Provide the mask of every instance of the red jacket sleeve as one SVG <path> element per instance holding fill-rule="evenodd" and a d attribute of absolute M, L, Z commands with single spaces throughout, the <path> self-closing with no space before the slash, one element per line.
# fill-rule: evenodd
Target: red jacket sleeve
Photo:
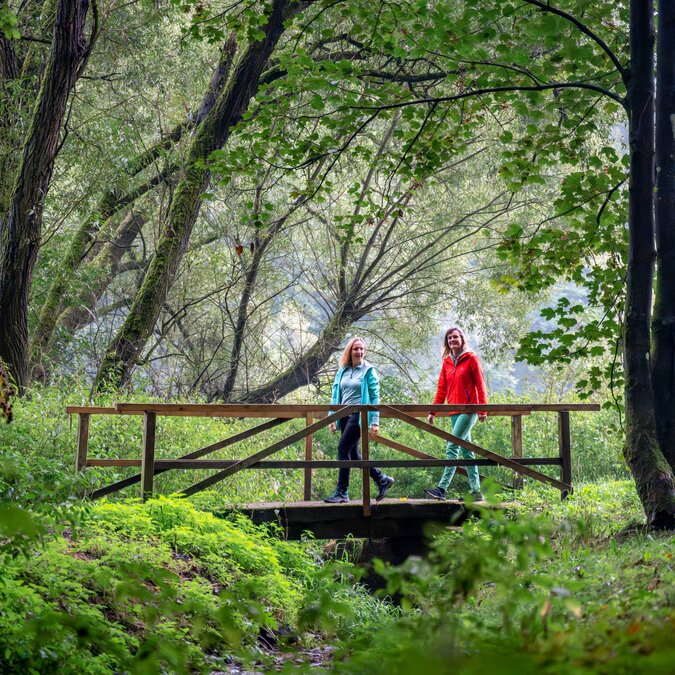
<path fill-rule="evenodd" d="M 485 381 L 481 364 L 478 358 L 474 357 L 471 362 L 471 372 L 476 389 L 477 401 L 478 404 L 487 404 L 487 395 Z"/>
<path fill-rule="evenodd" d="M 446 402 L 447 394 L 447 385 L 445 369 L 445 362 L 443 361 L 437 385 L 437 390 L 432 404 L 443 404 Z"/>

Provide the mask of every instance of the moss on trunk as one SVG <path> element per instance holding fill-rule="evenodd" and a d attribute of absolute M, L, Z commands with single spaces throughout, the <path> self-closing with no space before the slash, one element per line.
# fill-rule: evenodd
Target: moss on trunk
<path fill-rule="evenodd" d="M 147 270 L 142 284 L 124 323 L 109 345 L 95 380 L 95 389 L 119 388 L 127 381 L 153 330 L 179 264 L 186 250 L 201 203 L 201 196 L 208 186 L 210 174 L 204 163 L 213 151 L 222 148 L 228 139 L 232 128 L 240 120 L 256 91 L 265 65 L 285 29 L 284 22 L 288 17 L 288 9 L 295 4 L 285 0 L 274 0 L 271 13 L 263 29 L 264 37 L 248 46 L 230 67 L 226 84 L 194 134 L 187 155 L 183 174 L 176 188 L 168 211 L 168 215 L 156 253 Z M 232 38 L 223 52 L 223 58 L 233 62 L 236 42 Z M 210 88 L 204 100 L 212 96 Z"/>

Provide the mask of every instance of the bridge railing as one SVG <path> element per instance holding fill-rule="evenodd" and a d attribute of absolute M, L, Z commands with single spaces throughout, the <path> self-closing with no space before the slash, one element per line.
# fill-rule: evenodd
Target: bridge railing
<path fill-rule="evenodd" d="M 514 471 L 514 487 L 521 487 L 523 476 L 546 483 L 560 490 L 563 498 L 572 492 L 570 413 L 578 411 L 598 411 L 598 404 L 427 405 L 422 404 L 362 405 L 341 406 L 288 404 L 199 404 L 118 403 L 113 407 L 69 406 L 65 412 L 79 416 L 76 461 L 76 470 L 81 471 L 88 467 L 141 467 L 139 473 L 93 491 L 90 496 L 98 498 L 139 483 L 141 499 L 147 499 L 153 492 L 155 475 L 171 470 L 219 469 L 215 474 L 181 491 L 187 496 L 205 489 L 242 470 L 290 468 L 304 470 L 304 501 L 310 501 L 313 469 L 346 467 L 363 469 L 362 499 L 364 515 L 370 515 L 370 485 L 368 473 L 370 467 L 421 468 L 455 466 L 459 472 L 466 473 L 464 466 L 501 466 Z M 157 417 L 258 418 L 265 421 L 249 429 L 174 459 L 160 459 L 156 457 L 157 435 Z M 367 413 L 376 410 L 385 418 L 396 419 L 446 441 L 451 441 L 475 453 L 476 460 L 456 460 L 440 459 L 379 434 L 375 437 L 377 442 L 415 458 L 411 460 L 371 460 Z M 460 438 L 423 420 L 429 413 L 474 412 L 486 411 L 489 416 L 507 416 L 511 418 L 511 456 L 507 457 Z M 135 415 L 144 417 L 141 457 L 137 459 L 90 458 L 88 454 L 90 418 L 95 415 Z M 357 411 L 361 417 L 361 461 L 313 460 L 313 434 L 329 424 Z M 558 414 L 558 457 L 523 457 L 522 417 L 539 412 L 553 412 Z M 305 419 L 305 427 L 243 459 L 200 459 L 207 455 L 258 435 L 293 419 Z M 266 460 L 273 454 L 304 439 L 304 460 Z M 560 476 L 556 478 L 532 468 L 534 466 L 558 466 Z"/>

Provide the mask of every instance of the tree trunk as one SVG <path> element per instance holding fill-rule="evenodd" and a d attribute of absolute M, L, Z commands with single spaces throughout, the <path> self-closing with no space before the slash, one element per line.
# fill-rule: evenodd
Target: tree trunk
<path fill-rule="evenodd" d="M 40 241 L 44 202 L 49 186 L 69 96 L 78 75 L 78 70 L 86 54 L 87 48 L 84 30 L 89 0 L 58 0 L 52 47 L 25 144 L 7 212 L 0 214 L 0 358 L 6 362 L 20 389 L 25 388 L 29 380 L 28 301 L 34 266 Z"/>
<path fill-rule="evenodd" d="M 97 303 L 112 282 L 121 271 L 121 259 L 129 250 L 144 224 L 146 220 L 141 214 L 129 213 L 120 224 L 112 241 L 107 242 L 89 265 L 93 280 L 73 305 L 65 309 L 59 318 L 59 323 L 71 334 L 89 323 L 96 310 Z"/>
<path fill-rule="evenodd" d="M 272 403 L 301 387 L 316 383 L 320 372 L 325 366 L 331 356 L 338 349 L 350 326 L 361 318 L 361 314 L 356 311 L 344 308 L 337 311 L 326 326 L 313 346 L 276 378 L 254 390 L 237 395 L 237 402 L 254 403 Z"/>
<path fill-rule="evenodd" d="M 106 230 L 110 225 L 107 221 L 177 173 L 177 167 L 172 167 L 167 170 L 152 176 L 143 183 L 123 195 L 118 195 L 112 190 L 103 196 L 93 214 L 81 224 L 71 241 L 69 248 L 54 275 L 45 301 L 41 308 L 37 325 L 31 339 L 31 362 L 37 371 L 43 371 L 43 355 L 47 350 L 57 323 L 64 299 L 73 281 L 77 270 L 84 260 L 88 249 L 92 246 L 98 232 Z M 161 154 L 183 138 L 185 132 L 199 124 L 213 107 L 226 79 L 231 62 L 232 56 L 226 45 L 222 52 L 218 63 L 211 78 L 208 89 L 192 122 L 185 122 L 178 125 L 153 146 L 141 153 L 131 161 L 125 173 L 132 176 L 136 176 L 151 165 Z M 95 307 L 87 307 L 93 311 Z"/>
<path fill-rule="evenodd" d="M 249 305 L 257 284 L 258 274 L 265 252 L 275 233 L 270 232 L 263 238 L 255 236 L 254 245 L 254 253 L 244 279 L 244 286 L 238 308 L 226 379 L 221 391 L 209 396 L 212 400 L 219 399 L 226 401 L 230 399 L 233 392 L 239 369 L 244 341 L 249 315 Z"/>
<path fill-rule="evenodd" d="M 631 4 L 631 65 L 628 86 L 630 152 L 629 244 L 624 349 L 625 372 L 626 436 L 625 457 L 636 482 L 637 489 L 650 527 L 663 527 L 672 524 L 674 499 L 672 473 L 660 450 L 657 438 L 650 365 L 650 318 L 654 261 L 654 222 L 653 199 L 654 161 L 654 40 L 653 5 L 651 0 L 634 0 Z"/>
<path fill-rule="evenodd" d="M 32 367 L 42 371 L 42 360 L 51 340 L 61 309 L 63 299 L 71 285 L 76 272 L 89 251 L 94 245 L 97 234 L 108 226 L 107 220 L 115 214 L 117 210 L 112 207 L 112 193 L 108 193 L 104 197 L 93 215 L 84 220 L 73 237 L 67 250 L 54 274 L 45 300 L 40 310 L 37 324 L 33 332 L 31 342 L 31 361 Z M 100 222 L 105 223 L 101 228 Z"/>
<path fill-rule="evenodd" d="M 235 387 L 241 361 L 241 353 L 243 348 L 249 316 L 249 307 L 257 284 L 259 271 L 267 249 L 275 238 L 279 235 L 291 214 L 308 199 L 306 195 L 302 195 L 297 198 L 286 214 L 275 221 L 261 234 L 255 236 L 253 244 L 253 255 L 244 279 L 244 286 L 238 308 L 228 368 L 225 383 L 219 392 L 209 392 L 209 399 L 214 400 L 230 400 Z M 318 176 L 324 162 L 319 162 L 309 182 Z"/>
<path fill-rule="evenodd" d="M 14 51 L 10 42 L 3 34 L 0 34 L 0 81 L 13 80 L 18 75 L 18 66 Z"/>
<path fill-rule="evenodd" d="M 675 135 L 675 5 L 669 1 L 659 0 L 658 9 L 656 121 L 656 176 L 655 213 L 657 256 L 657 273 L 655 303 L 652 324 L 653 364 L 652 380 L 654 388 L 657 431 L 661 448 L 672 470 L 675 471 Z"/>
<path fill-rule="evenodd" d="M 96 377 L 95 386 L 96 390 L 118 389 L 127 381 L 153 329 L 188 243 L 201 203 L 201 196 L 210 183 L 210 173 L 203 163 L 213 151 L 222 148 L 227 141 L 232 127 L 240 120 L 256 91 L 263 68 L 284 31 L 284 22 L 291 7 L 298 12 L 301 4 L 280 0 L 275 0 L 261 40 L 251 44 L 232 68 L 226 85 L 212 109 L 196 129 L 186 159 L 184 173 L 175 190 L 156 253 L 147 270 L 144 281 L 123 325 L 108 347 Z"/>

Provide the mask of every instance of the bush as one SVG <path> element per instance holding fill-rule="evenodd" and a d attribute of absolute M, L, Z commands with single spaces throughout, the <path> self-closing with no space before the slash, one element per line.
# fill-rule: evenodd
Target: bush
<path fill-rule="evenodd" d="M 228 654 L 255 640 L 261 627 L 277 628 L 278 622 L 294 625 L 308 583 L 317 569 L 316 559 L 304 554 L 300 546 L 280 541 L 263 528 L 242 527 L 197 510 L 186 500 L 159 499 L 145 503 L 98 503 L 81 515 L 77 534 L 67 529 L 62 535 L 46 536 L 41 546 L 35 540 L 30 551 L 18 547 L 4 553 L 0 597 L 4 611 L 0 624 L 0 660 L 3 672 L 106 672 L 147 668 L 150 662 L 179 673 L 205 667 L 205 653 Z M 34 523 L 38 518 L 28 516 L 26 523 Z"/>
<path fill-rule="evenodd" d="M 632 483 L 581 486 L 575 496 L 562 503 L 547 499 L 546 488 L 527 490 L 516 517 L 484 509 L 481 520 L 466 523 L 461 534 L 451 532 L 437 535 L 429 559 L 410 559 L 397 569 L 379 563 L 379 570 L 387 580 L 387 593 L 399 593 L 405 613 L 401 619 L 384 628 L 341 643 L 330 672 L 406 674 L 410 672 L 477 673 L 496 670 L 501 673 L 670 673 L 675 653 L 672 636 L 675 625 L 675 569 L 672 564 L 674 535 L 624 536 L 618 530 L 640 510 Z"/>

